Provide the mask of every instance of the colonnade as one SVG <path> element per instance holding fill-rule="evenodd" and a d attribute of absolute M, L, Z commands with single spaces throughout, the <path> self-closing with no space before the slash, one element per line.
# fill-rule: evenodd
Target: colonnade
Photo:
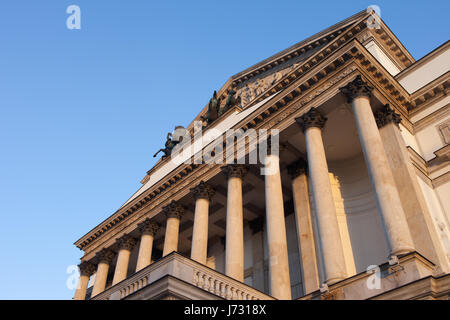
<path fill-rule="evenodd" d="M 322 135 L 327 119 L 317 108 L 311 108 L 308 112 L 295 119 L 305 135 L 307 160 L 301 160 L 288 167 L 292 180 L 294 208 L 302 256 L 302 262 L 306 291 L 318 288 L 317 261 L 311 217 L 307 213 L 309 209 L 306 173 L 309 174 L 318 230 L 317 238 L 320 243 L 325 274 L 325 283 L 329 285 L 347 278 L 344 255 L 330 182 Z M 390 169 L 370 103 L 372 89 L 359 76 L 340 90 L 352 105 L 362 147 L 379 211 L 386 230 L 391 255 L 398 255 L 413 251 L 414 247 L 399 197 Z M 280 160 L 277 152 L 269 152 L 265 162 L 269 174 L 265 175 L 266 226 L 269 261 L 269 278 L 272 296 L 278 299 L 291 299 L 291 293 L 286 232 L 280 171 Z M 225 274 L 239 281 L 244 282 L 244 222 L 242 184 L 247 171 L 247 165 L 231 164 L 222 168 L 227 178 L 226 230 L 225 253 Z M 195 200 L 195 210 L 191 254 L 191 259 L 206 265 L 207 256 L 208 222 L 210 201 L 215 192 L 213 187 L 202 181 L 191 190 Z M 161 210 L 166 216 L 166 223 L 163 256 L 177 250 L 180 224 L 185 209 L 177 201 L 173 201 Z M 139 225 L 141 236 L 136 272 L 151 264 L 151 255 L 154 237 L 160 226 L 149 218 Z M 112 285 L 126 279 L 131 250 L 137 241 L 127 234 L 116 240 L 119 250 Z M 96 276 L 92 296 L 104 291 L 110 263 L 114 256 L 112 250 L 104 249 L 97 254 Z M 74 299 L 84 299 L 90 274 L 94 273 L 95 267 L 87 261 L 80 264 L 80 280 Z"/>

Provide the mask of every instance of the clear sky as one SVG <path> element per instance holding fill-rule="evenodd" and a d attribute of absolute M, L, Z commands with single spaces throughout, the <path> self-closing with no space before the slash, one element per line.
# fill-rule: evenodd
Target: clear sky
<path fill-rule="evenodd" d="M 1 219 L 0 246 L 0 299 L 70 299 L 74 292 L 66 287 L 67 266 L 78 264 L 82 253 L 73 243 L 120 207 L 140 186 L 140 180 L 156 161 L 152 156 L 165 142 L 166 133 L 178 125 L 187 125 L 208 101 L 213 91 L 220 88 L 230 76 L 374 4 L 381 8 L 381 17 L 417 60 L 449 39 L 450 1 L 241 1 L 136 1 L 51 0 L 41 1 L 5 0 L 0 3 L 0 215 Z M 66 26 L 66 7 L 76 3 L 81 9 L 81 30 L 69 30 Z"/>

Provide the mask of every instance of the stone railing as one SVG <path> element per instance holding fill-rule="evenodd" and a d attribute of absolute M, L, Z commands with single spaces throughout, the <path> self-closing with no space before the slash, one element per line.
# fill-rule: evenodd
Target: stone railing
<path fill-rule="evenodd" d="M 194 275 L 193 284 L 198 287 L 206 291 L 210 292 L 227 300 L 272 300 L 273 298 L 259 291 L 240 282 L 223 275 L 211 269 L 205 270 L 205 268 L 200 268 L 194 271 Z"/>
<path fill-rule="evenodd" d="M 216 299 L 237 300 L 273 300 L 274 298 L 259 291 L 243 283 L 233 279 L 177 253 L 174 252 L 155 262 L 92 298 L 92 300 L 118 300 L 123 299 L 143 288 L 147 287 L 151 287 L 152 283 L 164 277 L 169 276 L 176 278 L 212 294 L 218 297 Z"/>

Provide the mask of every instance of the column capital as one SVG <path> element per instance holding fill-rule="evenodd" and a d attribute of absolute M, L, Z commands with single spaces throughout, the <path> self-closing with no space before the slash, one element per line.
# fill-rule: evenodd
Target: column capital
<path fill-rule="evenodd" d="M 131 236 L 126 234 L 121 237 L 116 239 L 116 242 L 119 248 L 119 250 L 123 249 L 131 251 L 136 243 L 136 240 L 132 237 Z"/>
<path fill-rule="evenodd" d="M 294 179 L 301 175 L 306 173 L 307 171 L 307 161 L 302 158 L 301 158 L 287 166 L 288 173 L 291 177 L 291 179 Z"/>
<path fill-rule="evenodd" d="M 110 264 L 113 259 L 115 255 L 113 251 L 109 249 L 104 248 L 96 254 L 97 259 L 99 263 L 103 263 Z"/>
<path fill-rule="evenodd" d="M 317 108 L 313 107 L 308 111 L 308 112 L 299 117 L 295 119 L 297 123 L 301 128 L 304 133 L 308 128 L 313 127 L 317 127 L 321 129 L 323 129 L 324 126 L 327 120 L 327 118 L 323 116 L 323 115 Z"/>
<path fill-rule="evenodd" d="M 162 210 L 164 214 L 165 214 L 167 218 L 175 217 L 176 218 L 181 219 L 184 214 L 184 207 L 174 200 L 172 200 L 168 205 L 164 206 Z"/>
<path fill-rule="evenodd" d="M 361 96 L 369 97 L 370 98 L 372 94 L 373 88 L 369 86 L 367 82 L 363 81 L 362 77 L 358 74 L 355 79 L 347 84 L 347 85 L 338 89 L 346 96 L 349 103 L 353 101 L 353 99 L 354 99 Z"/>
<path fill-rule="evenodd" d="M 138 228 L 142 235 L 143 234 L 148 234 L 154 236 L 157 232 L 159 230 L 160 226 L 158 223 L 150 221 L 152 220 L 148 218 L 146 218 L 143 222 L 138 224 Z"/>
<path fill-rule="evenodd" d="M 78 266 L 80 271 L 80 275 L 83 276 L 88 276 L 92 275 L 95 271 L 96 270 L 95 265 L 90 262 L 86 261 L 82 261 Z"/>
<path fill-rule="evenodd" d="M 221 168 L 224 173 L 226 174 L 227 178 L 236 177 L 240 178 L 242 179 L 248 171 L 247 166 L 242 164 L 230 164 Z"/>
<path fill-rule="evenodd" d="M 215 193 L 215 189 L 211 186 L 203 181 L 202 181 L 195 187 L 190 189 L 195 199 L 204 199 L 211 200 Z"/>
<path fill-rule="evenodd" d="M 397 126 L 398 126 L 401 121 L 401 115 L 397 113 L 391 108 L 389 104 L 387 104 L 380 110 L 375 112 L 375 118 L 378 128 L 381 128 L 386 125 L 392 122 L 393 123 Z"/>

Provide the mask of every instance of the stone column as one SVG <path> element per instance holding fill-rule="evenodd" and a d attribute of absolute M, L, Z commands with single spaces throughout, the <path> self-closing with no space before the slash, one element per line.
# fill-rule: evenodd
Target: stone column
<path fill-rule="evenodd" d="M 370 103 L 370 99 L 373 88 L 363 81 L 359 74 L 355 80 L 351 82 L 346 86 L 340 89 L 352 104 L 361 144 L 368 169 L 371 182 L 377 201 L 378 208 L 384 224 L 390 247 L 390 255 L 399 255 L 414 251 L 414 247 L 399 196 L 386 155 L 378 128 L 373 113 Z"/>
<path fill-rule="evenodd" d="M 317 218 L 318 222 L 319 236 L 323 255 L 326 283 L 329 285 L 346 278 L 346 267 L 334 201 L 330 182 L 328 168 L 322 138 L 322 130 L 327 119 L 315 108 L 311 108 L 307 113 L 296 119 L 305 134 L 309 173 L 311 177 L 311 184 Z"/>
<path fill-rule="evenodd" d="M 83 261 L 80 265 L 79 263 L 80 276 L 73 300 L 85 300 L 86 296 L 86 293 L 90 277 L 95 271 L 95 267 L 92 263 L 85 261 Z"/>
<path fill-rule="evenodd" d="M 153 222 L 148 218 L 138 225 L 138 227 L 141 233 L 141 238 L 139 248 L 138 258 L 136 268 L 136 272 L 150 265 L 151 261 L 153 243 L 155 235 L 160 227 L 157 223 Z"/>
<path fill-rule="evenodd" d="M 125 279 L 126 279 L 131 251 L 136 243 L 135 239 L 128 235 L 125 235 L 120 238 L 116 240 L 119 248 L 119 251 L 115 271 L 112 284 L 113 285 Z"/>
<path fill-rule="evenodd" d="M 408 151 L 400 131 L 401 116 L 394 111 L 389 105 L 385 105 L 383 108 L 375 113 L 375 118 L 394 179 L 412 238 L 414 246 L 417 251 L 440 266 L 444 272 L 448 272 L 449 268 L 449 262 L 445 254 L 445 250 L 441 246 L 438 235 L 433 225 L 433 219 L 426 203 L 424 196 L 417 180 L 417 176 Z"/>
<path fill-rule="evenodd" d="M 287 243 L 286 228 L 285 224 L 283 198 L 280 170 L 280 163 L 278 152 L 274 152 L 273 148 L 266 157 L 265 164 L 265 191 L 267 236 L 269 259 L 269 274 L 271 289 L 271 295 L 278 299 L 288 300 L 292 299 L 291 292 Z"/>
<path fill-rule="evenodd" d="M 208 231 L 209 203 L 215 192 L 211 186 L 202 181 L 201 181 L 199 185 L 191 189 L 195 199 L 195 212 L 193 230 L 191 253 L 191 259 L 206 265 L 207 257 Z"/>
<path fill-rule="evenodd" d="M 313 230 L 313 223 L 310 209 L 308 187 L 308 179 L 306 175 L 307 167 L 306 160 L 300 159 L 288 166 L 288 173 L 291 175 L 295 217 L 298 240 L 298 245 L 300 253 L 303 275 L 303 283 L 305 290 L 305 295 L 319 289 L 319 278 L 315 242 Z"/>
<path fill-rule="evenodd" d="M 222 168 L 228 179 L 227 196 L 226 238 L 225 255 L 225 274 L 239 281 L 244 282 L 244 242 L 243 219 L 242 179 L 247 171 L 245 165 L 232 164 Z"/>
<path fill-rule="evenodd" d="M 181 219 L 184 214 L 184 208 L 174 200 L 171 203 L 163 208 L 163 212 L 167 217 L 165 238 L 164 242 L 163 257 L 174 251 L 178 251 L 179 228 Z"/>
<path fill-rule="evenodd" d="M 114 257 L 114 253 L 108 249 L 102 249 L 96 256 L 97 260 L 99 261 L 97 267 L 96 275 L 95 276 L 95 280 L 91 296 L 93 297 L 98 294 L 104 291 L 106 284 L 109 268 L 111 262 Z"/>

